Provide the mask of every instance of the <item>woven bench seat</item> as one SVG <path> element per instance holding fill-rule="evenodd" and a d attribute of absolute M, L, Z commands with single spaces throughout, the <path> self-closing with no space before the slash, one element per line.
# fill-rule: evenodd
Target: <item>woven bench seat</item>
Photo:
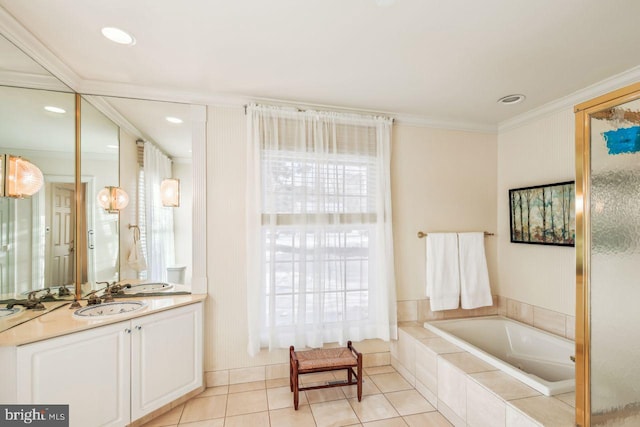
<path fill-rule="evenodd" d="M 346 348 L 339 348 L 317 349 L 296 352 L 293 346 L 290 346 L 290 386 L 291 390 L 294 394 L 294 408 L 298 410 L 299 391 L 344 386 L 357 385 L 357 394 L 359 402 L 362 396 L 362 354 L 356 351 L 353 347 L 351 341 L 348 341 Z M 320 372 L 333 371 L 335 370 L 347 370 L 347 381 L 331 383 L 320 385 L 304 387 L 299 387 L 299 375 Z"/>

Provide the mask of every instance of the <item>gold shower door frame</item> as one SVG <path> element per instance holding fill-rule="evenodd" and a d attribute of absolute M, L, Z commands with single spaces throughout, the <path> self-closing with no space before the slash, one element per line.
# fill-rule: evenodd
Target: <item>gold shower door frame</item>
<path fill-rule="evenodd" d="M 576 329 L 575 333 L 576 351 L 576 426 L 587 427 L 591 426 L 590 351 L 590 252 L 591 245 L 590 190 L 591 172 L 590 157 L 591 115 L 602 110 L 614 107 L 640 98 L 640 82 L 593 99 L 575 106 L 576 168 L 576 237 L 575 241 L 576 253 Z"/>

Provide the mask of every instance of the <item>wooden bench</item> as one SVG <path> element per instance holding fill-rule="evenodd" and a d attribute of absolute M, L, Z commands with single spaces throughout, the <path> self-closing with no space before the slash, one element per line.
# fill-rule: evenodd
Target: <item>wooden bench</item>
<path fill-rule="evenodd" d="M 351 341 L 348 341 L 346 348 L 337 348 L 317 349 L 295 352 L 294 346 L 290 346 L 290 386 L 291 390 L 294 394 L 294 409 L 298 410 L 299 395 L 299 391 L 318 389 L 333 387 L 357 385 L 357 393 L 358 401 L 361 401 L 362 395 L 362 354 L 356 351 L 353 347 Z M 299 384 L 299 375 L 319 372 L 336 371 L 339 370 L 347 370 L 347 382 L 344 381 L 300 388 Z"/>

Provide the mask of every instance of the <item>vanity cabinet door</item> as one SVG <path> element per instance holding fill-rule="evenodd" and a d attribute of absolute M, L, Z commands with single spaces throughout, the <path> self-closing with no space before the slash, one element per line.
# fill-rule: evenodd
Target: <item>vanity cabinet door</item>
<path fill-rule="evenodd" d="M 130 322 L 127 321 L 17 347 L 17 401 L 22 404 L 69 404 L 70 426 L 75 427 L 100 426 L 124 426 L 130 422 L 130 357 L 131 335 Z"/>
<path fill-rule="evenodd" d="M 198 303 L 138 318 L 132 320 L 131 385 L 131 413 L 133 421 L 201 386 L 203 379 L 203 360 L 202 303 Z"/>

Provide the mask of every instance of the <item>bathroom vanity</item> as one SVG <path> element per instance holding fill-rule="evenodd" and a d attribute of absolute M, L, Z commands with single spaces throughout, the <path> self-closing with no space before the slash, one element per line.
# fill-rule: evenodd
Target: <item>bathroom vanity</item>
<path fill-rule="evenodd" d="M 64 307 L 0 334 L 0 361 L 6 374 L 0 388 L 0 400 L 4 403 L 33 404 L 69 404 L 70 425 L 79 427 L 94 426 L 125 426 L 203 386 L 203 301 L 206 295 L 183 295 L 170 297 L 144 298 L 147 305 L 144 310 L 112 316 L 107 319 L 91 320 L 79 319 L 72 315 L 73 311 Z"/>

